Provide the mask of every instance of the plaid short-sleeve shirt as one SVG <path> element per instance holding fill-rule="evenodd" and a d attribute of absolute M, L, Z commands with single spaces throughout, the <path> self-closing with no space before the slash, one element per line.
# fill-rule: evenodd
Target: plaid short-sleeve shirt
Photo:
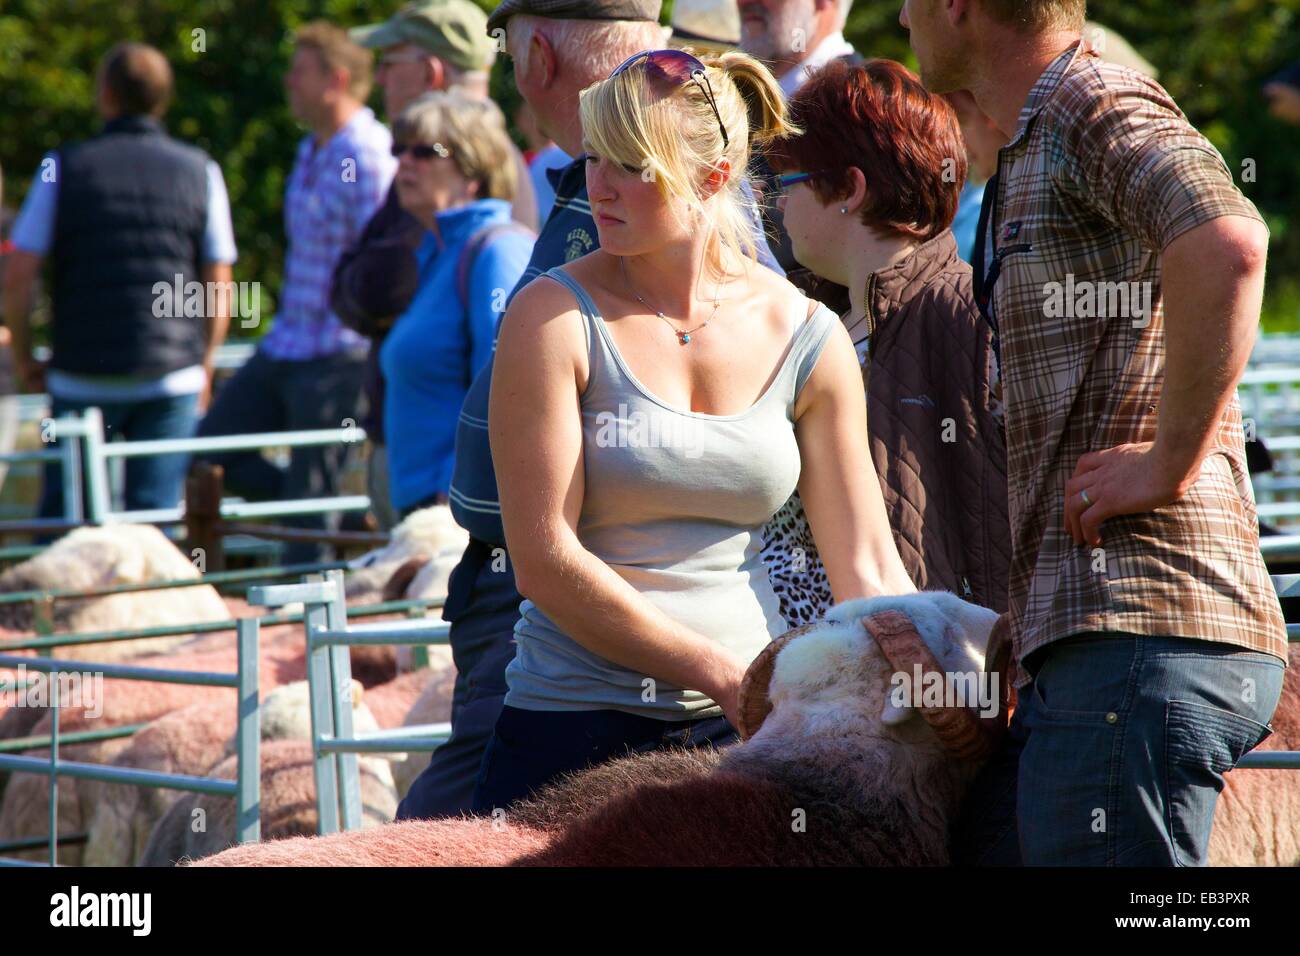
<path fill-rule="evenodd" d="M 1287 657 L 1285 623 L 1259 548 L 1257 513 L 1246 465 L 1240 407 L 1235 395 L 1224 411 L 1199 477 L 1184 498 L 1151 512 L 1110 518 L 1101 525 L 1101 548 L 1074 544 L 1064 520 L 1064 487 L 1082 455 L 1125 443 L 1155 440 L 1165 361 L 1160 253 L 1171 241 L 1196 226 L 1222 216 L 1261 217 L 1237 188 L 1220 154 L 1187 120 L 1163 88 L 1137 73 L 1106 63 L 1081 43 L 1064 52 L 1045 70 L 1030 92 L 1015 135 L 1000 155 L 998 185 L 989 230 L 998 273 L 990 291 L 992 314 L 999 330 L 1007 431 L 1009 498 L 1013 553 L 1010 575 L 1010 619 L 1019 661 L 1046 643 L 1089 630 L 1204 639 Z M 1017 667 L 1016 684 L 1027 683 L 1027 675 Z"/>

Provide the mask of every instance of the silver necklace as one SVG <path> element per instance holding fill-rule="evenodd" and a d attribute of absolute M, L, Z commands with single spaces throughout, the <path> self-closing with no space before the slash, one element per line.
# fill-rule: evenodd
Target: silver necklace
<path fill-rule="evenodd" d="M 623 278 L 628 289 L 642 306 L 653 313 L 667 324 L 677 337 L 680 345 L 684 346 L 690 343 L 692 334 L 699 331 L 709 324 L 716 315 L 720 304 L 719 292 L 720 286 L 716 287 L 714 303 L 709 319 L 694 328 L 684 331 L 676 328 L 662 310 L 658 310 L 649 305 L 633 287 L 626 270 L 626 258 L 620 256 L 619 260 Z"/>

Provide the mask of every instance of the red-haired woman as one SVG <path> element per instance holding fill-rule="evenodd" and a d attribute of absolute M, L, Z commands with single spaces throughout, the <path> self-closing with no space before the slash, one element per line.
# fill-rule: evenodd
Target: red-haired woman
<path fill-rule="evenodd" d="M 857 348 L 867 394 L 870 446 L 898 549 L 918 589 L 947 589 L 1000 612 L 1006 610 L 1009 539 L 1005 439 L 1001 420 L 995 335 L 974 304 L 971 268 L 959 258 L 950 228 L 967 171 L 966 153 L 954 110 L 941 98 L 927 92 L 915 75 L 894 61 L 876 60 L 853 66 L 835 61 L 811 77 L 790 102 L 792 120 L 805 134 L 779 139 L 768 147 L 768 160 L 780 175 L 780 203 L 796 259 L 818 276 L 848 288 L 851 305 L 842 318 Z M 764 557 L 790 627 L 821 616 L 832 600 L 797 493 L 767 526 Z"/>

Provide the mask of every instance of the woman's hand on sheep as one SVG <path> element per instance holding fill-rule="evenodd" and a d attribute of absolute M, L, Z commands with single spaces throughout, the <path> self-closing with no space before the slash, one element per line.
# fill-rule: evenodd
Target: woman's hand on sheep
<path fill-rule="evenodd" d="M 742 681 L 749 668 L 720 649 L 719 658 L 714 666 L 711 678 L 701 684 L 701 690 L 717 703 L 723 711 L 723 715 L 734 728 L 739 729 L 739 692 Z"/>

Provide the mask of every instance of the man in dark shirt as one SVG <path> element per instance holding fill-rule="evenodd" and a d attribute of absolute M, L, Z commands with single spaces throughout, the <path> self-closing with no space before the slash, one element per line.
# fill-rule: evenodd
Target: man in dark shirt
<path fill-rule="evenodd" d="M 142 43 L 122 43 L 105 54 L 97 79 L 97 105 L 105 123 L 99 134 L 45 155 L 14 228 L 14 250 L 6 257 L 5 318 L 12 336 L 14 367 L 23 391 L 49 391 L 53 418 L 80 414 L 90 406 L 101 409 L 107 434 L 138 440 L 190 437 L 210 390 L 215 352 L 226 334 L 232 297 L 231 264 L 237 259 L 228 200 L 219 167 L 201 150 L 167 136 L 162 122 L 173 92 L 173 73 L 163 53 Z M 179 503 L 186 460 L 184 454 L 132 457 L 126 464 L 125 500 L 128 511 L 173 508 Z M 29 314 L 36 277 L 45 261 L 50 265 L 52 357 L 48 369 L 32 359 Z M 40 516 L 50 518 L 65 514 L 60 467 L 52 462 L 46 466 Z M 181 291 L 201 283 L 204 294 L 182 300 Z"/>

